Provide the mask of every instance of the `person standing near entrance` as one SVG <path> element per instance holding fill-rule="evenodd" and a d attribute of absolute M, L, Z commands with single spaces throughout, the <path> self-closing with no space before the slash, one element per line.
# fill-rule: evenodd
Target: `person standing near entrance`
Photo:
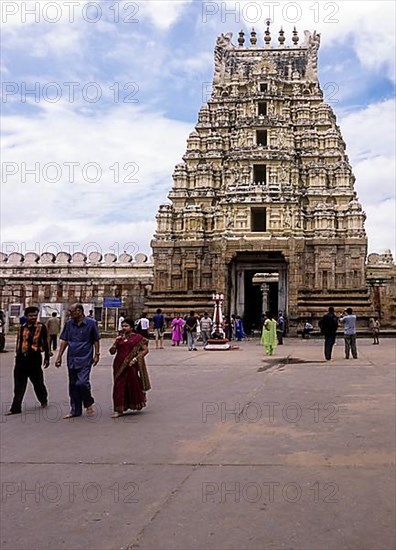
<path fill-rule="evenodd" d="M 332 350 L 336 340 L 336 334 L 338 326 L 338 319 L 335 313 L 334 307 L 330 306 L 328 309 L 328 313 L 323 316 L 319 323 L 319 327 L 321 330 L 321 334 L 325 337 L 324 346 L 324 354 L 327 361 L 331 361 Z"/>
<path fill-rule="evenodd" d="M 94 401 L 91 392 L 90 375 L 92 366 L 96 366 L 100 359 L 99 346 L 100 336 L 98 330 L 96 321 L 85 316 L 83 305 L 78 302 L 69 307 L 70 320 L 65 325 L 60 337 L 61 341 L 59 352 L 55 365 L 58 369 L 61 366 L 63 353 L 68 347 L 67 362 L 69 381 L 69 390 L 71 410 L 69 414 L 64 417 L 66 419 L 81 416 L 83 404 L 88 416 L 92 416 L 96 413 L 93 407 Z"/>
<path fill-rule="evenodd" d="M 165 329 L 165 321 L 164 316 L 162 313 L 162 309 L 158 308 L 153 318 L 154 330 L 156 349 L 163 349 L 163 340 Z"/>
<path fill-rule="evenodd" d="M 235 337 L 237 341 L 242 341 L 245 337 L 243 322 L 240 316 L 236 314 L 235 323 Z"/>
<path fill-rule="evenodd" d="M 207 312 L 204 312 L 203 316 L 200 321 L 201 333 L 203 345 L 204 346 L 206 345 L 211 335 L 212 325 L 213 327 L 213 322 L 211 318 L 209 316 Z"/>
<path fill-rule="evenodd" d="M 283 345 L 283 338 L 285 331 L 285 320 L 281 311 L 279 314 L 277 320 L 277 335 L 278 345 Z"/>
<path fill-rule="evenodd" d="M 143 312 L 141 317 L 137 323 L 136 332 L 148 340 L 149 338 L 149 320 L 146 316 L 144 312 Z"/>
<path fill-rule="evenodd" d="M 187 337 L 188 351 L 193 351 L 191 350 L 197 351 L 196 345 L 197 327 L 198 322 L 195 315 L 195 311 L 191 310 L 189 316 L 186 321 L 185 325 L 187 333 Z"/>
<path fill-rule="evenodd" d="M 123 313 L 120 313 L 120 315 L 118 319 L 117 330 L 118 334 L 122 333 L 122 324 L 125 318 Z"/>
<path fill-rule="evenodd" d="M 57 347 L 57 341 L 61 326 L 60 325 L 60 320 L 57 316 L 57 312 L 55 310 L 52 314 L 51 318 L 47 321 L 46 325 L 48 333 L 50 355 L 53 355 L 51 350 L 56 351 Z"/>
<path fill-rule="evenodd" d="M 271 312 L 266 312 L 266 318 L 264 322 L 262 331 L 261 342 L 264 346 L 267 355 L 272 356 L 275 349 L 277 345 L 277 323 L 273 316 Z"/>
<path fill-rule="evenodd" d="M 358 358 L 357 354 L 356 337 L 356 315 L 353 314 L 353 310 L 350 307 L 345 310 L 346 315 L 341 318 L 340 321 L 344 326 L 345 355 L 345 359 L 349 359 L 350 353 L 352 353 L 352 357 L 356 359 Z"/>
<path fill-rule="evenodd" d="M 34 306 L 25 308 L 24 315 L 27 321 L 19 327 L 16 346 L 16 357 L 14 371 L 14 396 L 10 411 L 6 415 L 20 414 L 22 410 L 22 402 L 26 391 L 28 378 L 32 382 L 35 393 L 42 407 L 46 407 L 48 403 L 48 393 L 44 381 L 42 366 L 42 353 L 44 353 L 44 369 L 48 367 L 50 361 L 47 330 L 44 324 L 37 321 L 39 312 L 38 308 Z"/>
<path fill-rule="evenodd" d="M 370 318 L 370 327 L 373 337 L 373 345 L 379 345 L 379 339 L 380 323 L 378 317 L 373 317 L 375 318 Z"/>

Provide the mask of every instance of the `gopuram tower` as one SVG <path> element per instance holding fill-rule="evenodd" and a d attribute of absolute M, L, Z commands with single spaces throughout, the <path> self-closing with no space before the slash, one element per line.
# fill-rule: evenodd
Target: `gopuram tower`
<path fill-rule="evenodd" d="M 345 145 L 331 107 L 325 103 L 318 79 L 317 64 L 320 34 L 305 31 L 305 38 L 300 46 L 297 30 L 292 31 L 292 46 L 285 46 L 284 30 L 280 30 L 276 45 L 272 45 L 269 24 L 261 46 L 253 29 L 247 45 L 244 32 L 240 31 L 236 46 L 232 41 L 232 32 L 217 38 L 214 55 L 214 75 L 211 99 L 200 110 L 195 130 L 189 136 L 183 162 L 175 166 L 173 187 L 169 195 L 171 204 L 160 205 L 157 217 L 157 230 L 152 243 L 154 262 L 154 286 L 148 305 L 151 312 L 160 307 L 170 315 L 192 309 L 200 312 L 211 307 L 212 292 L 223 292 L 225 312 L 243 316 L 248 329 L 257 325 L 263 310 L 285 311 L 292 331 L 303 318 L 317 319 L 332 305 L 341 310 L 350 305 L 362 319 L 371 313 L 365 277 L 367 241 L 364 225 L 365 215 L 354 191 L 354 178 L 345 150 Z"/>

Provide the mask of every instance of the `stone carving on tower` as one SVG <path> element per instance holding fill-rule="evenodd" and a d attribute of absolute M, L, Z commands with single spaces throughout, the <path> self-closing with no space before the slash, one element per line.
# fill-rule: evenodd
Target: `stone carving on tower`
<path fill-rule="evenodd" d="M 175 167 L 172 189 L 169 194 L 170 204 L 160 206 L 157 216 L 157 228 L 152 244 L 154 263 L 154 286 L 148 306 L 150 310 L 161 307 L 170 314 L 195 309 L 199 311 L 210 307 L 210 298 L 214 291 L 224 293 L 226 314 L 241 314 L 251 326 L 257 325 L 260 312 L 260 284 L 254 282 L 256 273 L 271 274 L 266 302 L 275 314 L 279 310 L 285 312 L 294 328 L 304 317 L 317 318 L 330 305 L 341 307 L 352 306 L 361 315 L 369 315 L 370 309 L 365 277 L 367 242 L 364 226 L 365 215 L 354 191 L 355 181 L 335 115 L 329 105 L 325 103 L 318 79 L 317 66 L 320 35 L 305 30 L 305 39 L 300 46 L 298 32 L 294 29 L 290 46 L 285 45 L 284 30 L 280 30 L 277 44 L 271 45 L 271 32 L 268 23 L 263 44 L 259 45 L 256 31 L 252 29 L 249 45 L 245 46 L 245 33 L 241 30 L 235 46 L 231 33 L 218 37 L 215 47 L 212 97 L 200 109 L 195 130 L 189 135 L 183 162 Z"/>

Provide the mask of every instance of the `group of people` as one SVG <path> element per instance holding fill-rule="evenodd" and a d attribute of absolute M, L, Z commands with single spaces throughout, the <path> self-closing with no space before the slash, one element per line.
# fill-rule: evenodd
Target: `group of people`
<path fill-rule="evenodd" d="M 81 416 L 85 407 L 88 417 L 95 414 L 90 378 L 91 370 L 100 360 L 100 337 L 97 321 L 91 316 L 85 316 L 83 305 L 76 302 L 68 309 L 69 319 L 65 324 L 60 335 L 60 345 L 55 364 L 58 369 L 62 365 L 63 354 L 67 350 L 67 363 L 69 384 L 70 412 L 63 418 L 71 418 Z M 28 380 L 32 383 L 36 395 L 42 407 L 48 406 L 48 392 L 45 385 L 42 366 L 46 369 L 50 364 L 50 357 L 58 348 L 58 337 L 60 330 L 60 322 L 55 311 L 45 325 L 38 321 L 39 309 L 34 306 L 26 307 L 17 335 L 14 375 L 14 395 L 11 407 L 7 415 L 20 414 Z M 115 357 L 113 363 L 113 393 L 114 417 L 122 416 L 127 410 L 140 410 L 146 406 L 146 393 L 151 387 L 144 357 L 148 354 L 149 321 L 145 316 L 138 320 L 136 331 L 133 319 L 121 317 L 118 334 L 109 351 Z M 337 316 L 334 307 L 330 306 L 327 313 L 319 320 L 319 327 L 324 338 L 324 354 L 327 361 L 331 360 L 338 327 L 344 325 L 345 358 L 358 358 L 356 339 L 356 316 L 348 306 L 341 317 Z M 200 319 L 193 310 L 183 319 L 179 313 L 170 323 L 172 346 L 178 346 L 185 340 L 189 351 L 196 351 L 197 334 L 200 333 L 204 346 L 212 335 L 213 321 L 206 311 Z M 281 311 L 276 320 L 271 312 L 267 312 L 262 318 L 261 342 L 268 356 L 273 354 L 277 345 L 282 345 L 285 332 L 285 319 Z M 241 340 L 244 336 L 243 322 L 238 315 L 228 320 L 225 316 L 224 331 L 227 338 Z M 161 309 L 157 309 L 153 320 L 156 349 L 163 348 L 163 339 L 166 326 L 166 321 Z M 380 326 L 378 318 L 371 318 L 370 324 L 375 344 L 379 344 L 379 332 Z"/>
<path fill-rule="evenodd" d="M 168 321 L 160 308 L 158 308 L 152 320 L 153 331 L 155 342 L 155 349 L 164 349 L 163 341 L 166 328 L 170 328 L 171 335 L 172 347 L 177 347 L 181 344 L 186 344 L 189 351 L 197 351 L 197 340 L 201 340 L 204 347 L 212 335 L 214 327 L 213 320 L 206 311 L 201 315 L 192 310 L 186 315 L 176 314 L 172 321 Z M 246 337 L 242 320 L 239 315 L 232 315 L 231 317 L 223 316 L 223 329 L 226 339 L 241 341 Z M 137 331 L 148 339 L 149 333 L 150 322 L 144 314 L 137 322 Z"/>
<path fill-rule="evenodd" d="M 60 336 L 60 345 L 55 364 L 57 368 L 61 367 L 64 352 L 67 348 L 67 364 L 69 385 L 70 411 L 64 418 L 66 419 L 81 416 L 85 407 L 87 416 L 94 416 L 95 412 L 90 380 L 91 369 L 98 364 L 100 357 L 100 336 L 96 320 L 84 314 L 83 304 L 75 303 L 68 310 L 70 319 L 66 322 Z M 134 331 L 134 320 L 124 318 L 121 324 L 121 330 L 108 352 L 115 356 L 113 363 L 113 393 L 114 417 L 122 416 L 127 410 L 140 410 L 146 406 L 146 392 L 152 388 L 144 359 L 148 352 L 148 339 Z M 36 396 L 42 407 L 48 407 L 48 392 L 45 385 L 42 366 L 46 369 L 50 364 L 50 340 L 53 350 L 57 349 L 57 340 L 49 338 L 49 330 L 46 325 L 38 321 L 39 309 L 33 305 L 25 309 L 25 320 L 20 326 L 17 334 L 16 353 L 14 372 L 14 395 L 11 407 L 7 415 L 21 414 L 22 404 L 29 378 L 32 383 Z"/>
<path fill-rule="evenodd" d="M 353 359 L 358 359 L 356 340 L 356 315 L 353 314 L 353 309 L 349 307 L 344 310 L 343 315 L 339 317 L 336 315 L 334 307 L 330 306 L 327 313 L 319 320 L 319 327 L 324 338 L 324 353 L 326 361 L 330 361 L 332 357 L 332 352 L 336 339 L 336 335 L 339 324 L 343 325 L 344 329 L 345 358 L 349 359 L 351 355 Z"/>

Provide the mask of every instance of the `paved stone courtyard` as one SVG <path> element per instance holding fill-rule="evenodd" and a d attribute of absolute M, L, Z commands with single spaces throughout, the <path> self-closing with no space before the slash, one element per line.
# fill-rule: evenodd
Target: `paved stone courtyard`
<path fill-rule="evenodd" d="M 2 418 L 2 523 L 1 546 L 2 550 L 159 549 L 187 549 L 390 550 L 395 548 L 395 487 L 394 482 L 395 418 L 394 395 L 395 339 L 385 339 L 376 347 L 367 339 L 358 340 L 359 360 L 343 359 L 343 341 L 339 338 L 331 364 L 323 361 L 322 340 L 290 340 L 278 349 L 269 362 L 257 340 L 242 343 L 240 349 L 227 352 L 188 352 L 185 347 L 152 350 L 147 359 L 153 386 L 146 411 L 111 420 L 111 357 L 106 353 L 111 341 L 102 340 L 102 359 L 91 376 L 98 413 L 96 419 L 81 418 L 68 421 L 61 419 L 68 409 L 66 368 L 57 370 L 52 364 L 46 375 L 51 405 L 45 412 L 38 407 L 30 387 L 26 396 L 24 415 Z M 7 411 L 12 395 L 12 352 L 0 355 L 2 412 Z M 13 349 L 9 339 L 7 349 Z"/>

